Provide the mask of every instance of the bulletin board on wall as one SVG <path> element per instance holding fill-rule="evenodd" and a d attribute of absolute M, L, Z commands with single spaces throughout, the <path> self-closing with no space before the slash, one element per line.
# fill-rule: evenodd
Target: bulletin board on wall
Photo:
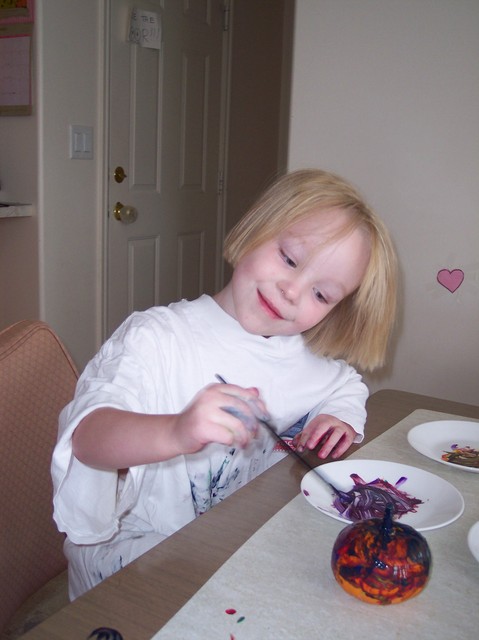
<path fill-rule="evenodd" d="M 0 0 L 0 116 L 10 116 L 31 115 L 32 111 L 32 42 L 34 19 L 34 0 Z"/>

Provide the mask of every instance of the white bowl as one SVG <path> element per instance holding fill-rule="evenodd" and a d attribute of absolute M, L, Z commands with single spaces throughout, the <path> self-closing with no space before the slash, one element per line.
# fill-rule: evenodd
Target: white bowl
<path fill-rule="evenodd" d="M 479 451 L 479 422 L 455 420 L 441 420 L 420 424 L 413 428 L 409 431 L 407 436 L 409 444 L 420 453 L 438 462 L 449 466 L 449 467 L 468 472 L 479 473 L 479 468 L 475 467 L 455 464 L 442 459 L 443 454 L 452 451 L 452 445 L 457 445 L 460 447 L 464 447 L 468 446 Z"/>
<path fill-rule="evenodd" d="M 477 522 L 470 528 L 467 539 L 469 548 L 471 552 L 479 563 L 479 522 Z"/>
<path fill-rule="evenodd" d="M 347 492 L 352 489 L 354 484 L 350 474 L 357 474 L 367 483 L 379 478 L 393 485 L 403 476 L 407 480 L 401 484 L 400 490 L 423 502 L 416 507 L 416 512 L 407 513 L 398 518 L 399 522 L 410 525 L 420 532 L 446 526 L 460 517 L 464 510 L 464 500 L 460 492 L 450 483 L 436 475 L 418 468 L 388 461 L 348 459 L 321 465 L 319 472 L 336 487 Z M 334 496 L 320 480 L 312 470 L 302 478 L 301 487 L 303 495 L 311 505 L 323 513 L 335 519 L 348 523 L 352 521 L 346 518 L 333 506 Z"/>

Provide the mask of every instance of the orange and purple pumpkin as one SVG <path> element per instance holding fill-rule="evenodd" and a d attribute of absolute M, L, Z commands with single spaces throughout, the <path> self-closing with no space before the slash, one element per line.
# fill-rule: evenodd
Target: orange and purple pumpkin
<path fill-rule="evenodd" d="M 331 564 L 335 578 L 346 592 L 365 602 L 375 604 L 388 604 L 399 603 L 419 594 L 427 584 L 432 564 L 431 553 L 426 539 L 411 526 L 392 521 L 391 509 L 387 508 L 384 518 L 371 518 L 354 523 L 344 528 L 337 537 L 332 551 Z"/>

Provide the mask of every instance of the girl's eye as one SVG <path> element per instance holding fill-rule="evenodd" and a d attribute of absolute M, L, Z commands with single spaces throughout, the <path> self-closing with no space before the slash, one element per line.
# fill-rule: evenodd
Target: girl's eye
<path fill-rule="evenodd" d="M 282 258 L 287 265 L 294 268 L 297 266 L 295 262 L 286 254 L 281 250 L 280 252 Z"/>
<path fill-rule="evenodd" d="M 318 300 L 322 302 L 327 303 L 327 302 L 326 298 L 322 295 L 321 291 L 317 290 L 314 291 L 315 296 Z"/>

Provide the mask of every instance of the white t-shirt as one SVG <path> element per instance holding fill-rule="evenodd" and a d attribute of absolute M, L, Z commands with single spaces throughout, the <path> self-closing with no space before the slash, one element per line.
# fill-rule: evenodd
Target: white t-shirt
<path fill-rule="evenodd" d="M 156 307 L 129 317 L 102 347 L 80 376 L 74 400 L 61 412 L 58 442 L 53 454 L 52 473 L 54 488 L 54 517 L 60 531 L 66 532 L 71 543 L 93 545 L 112 540 L 119 531 L 152 531 L 168 536 L 263 471 L 274 462 L 274 438 L 264 429 L 260 429 L 258 437 L 245 450 L 214 444 L 207 445 L 202 451 L 163 462 L 130 468 L 125 478 L 119 481 L 117 472 L 92 468 L 78 461 L 72 454 L 72 434 L 79 422 L 89 413 L 103 406 L 149 414 L 179 413 L 201 388 L 216 381 L 216 372 L 230 382 L 246 387 L 257 387 L 280 434 L 308 413 L 310 418 L 320 413 L 331 414 L 353 426 L 357 433 L 356 441 L 361 441 L 366 414 L 365 403 L 368 392 L 358 373 L 344 362 L 314 356 L 305 346 L 301 336 L 275 337 L 266 338 L 248 333 L 209 296 L 204 295 L 195 301 L 182 301 L 166 307 Z"/>

